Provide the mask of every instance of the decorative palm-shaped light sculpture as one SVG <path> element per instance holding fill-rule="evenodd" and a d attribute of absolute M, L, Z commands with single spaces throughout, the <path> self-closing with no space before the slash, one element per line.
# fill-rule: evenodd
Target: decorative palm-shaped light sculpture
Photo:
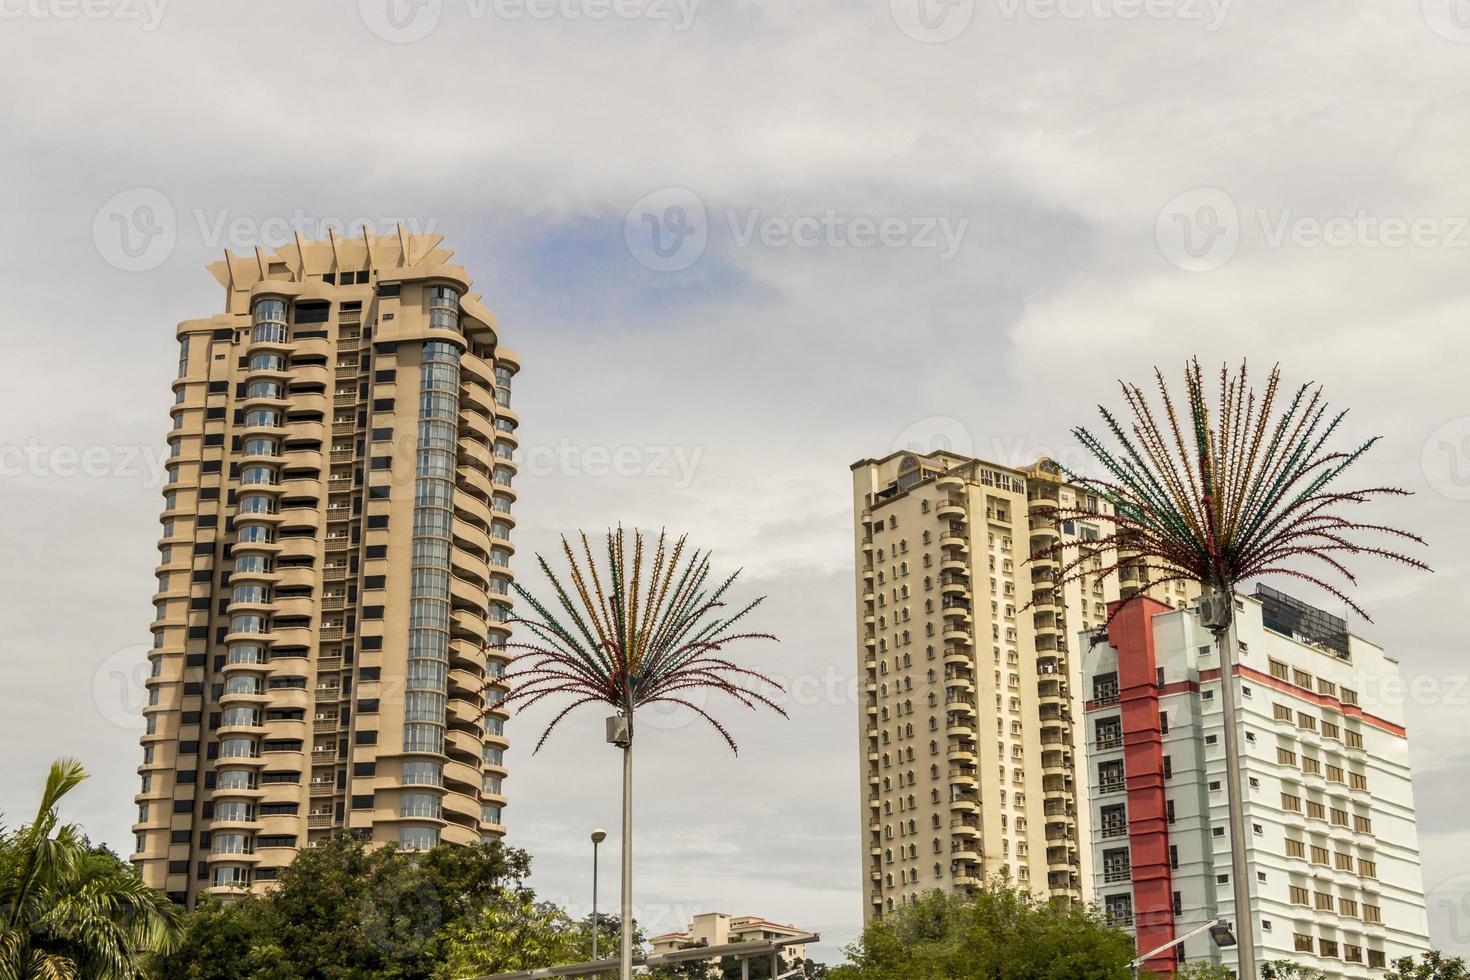
<path fill-rule="evenodd" d="M 1256 977 L 1245 853 L 1233 677 L 1235 658 L 1232 624 L 1235 592 L 1248 579 L 1279 574 L 1313 583 L 1369 619 L 1345 589 L 1357 583 L 1348 561 L 1373 556 L 1427 571 L 1423 561 L 1371 542 L 1424 541 L 1409 532 L 1348 517 L 1349 506 L 1409 492 L 1398 488 L 1340 489 L 1338 478 L 1368 451 L 1376 437 L 1343 451 L 1328 446 L 1346 412 L 1330 414 L 1320 387 L 1302 385 L 1278 411 L 1279 369 L 1273 368 L 1259 397 L 1249 383 L 1244 362 L 1237 372 L 1221 367 L 1217 406 L 1210 408 L 1204 375 L 1196 358 L 1185 368 L 1186 402 L 1182 420 L 1161 373 L 1155 368 L 1163 425 L 1142 388 L 1121 384 L 1132 418 L 1127 427 L 1103 406 L 1098 408 L 1115 445 L 1109 445 L 1084 427 L 1072 432 L 1107 475 L 1099 478 L 1066 471 L 1069 478 L 1107 503 L 1096 511 L 1060 507 L 1052 514 L 1057 523 L 1081 519 L 1104 526 L 1097 540 L 1059 541 L 1044 552 L 1059 563 L 1057 589 L 1069 582 L 1137 568 L 1152 586 L 1172 581 L 1197 581 L 1205 591 L 1200 615 L 1220 646 L 1234 896 L 1241 977 Z"/>
<path fill-rule="evenodd" d="M 631 850 L 632 748 L 636 710 L 661 703 L 687 709 L 713 726 L 733 752 L 739 749 L 727 729 L 692 698 L 702 692 L 717 691 L 754 710 L 762 704 L 786 715 L 770 695 L 782 690 L 777 681 L 728 660 L 724 650 L 736 641 L 776 638 L 766 633 L 736 632 L 736 627 L 763 600 L 763 596 L 727 615 L 725 596 L 737 579 L 738 571 L 717 584 L 711 579 L 710 552 L 695 551 L 685 558 L 686 537 L 671 543 L 661 531 L 651 561 L 645 554 L 645 537 L 635 529 L 630 554 L 622 527 L 607 534 L 605 568 L 600 571 L 587 535 L 581 533 L 581 557 L 563 537 L 570 590 L 540 554 L 537 561 L 550 583 L 555 600 L 542 603 L 516 582 L 515 589 L 536 615 L 513 618 L 536 638 L 508 645 L 519 652 L 506 676 L 511 689 L 504 702 L 525 709 L 545 699 L 570 700 L 542 732 L 537 751 L 568 713 L 587 703 L 603 703 L 618 712 L 607 720 L 607 741 L 623 750 L 621 977 L 630 978 L 632 953 Z"/>

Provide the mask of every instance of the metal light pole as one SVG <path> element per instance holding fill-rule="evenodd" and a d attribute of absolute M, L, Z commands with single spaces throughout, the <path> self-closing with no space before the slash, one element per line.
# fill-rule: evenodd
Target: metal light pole
<path fill-rule="evenodd" d="M 1230 839 L 1233 895 L 1235 908 L 1235 933 L 1238 939 L 1237 954 L 1237 976 L 1244 980 L 1256 980 L 1254 928 L 1250 903 L 1250 884 L 1246 853 L 1246 840 L 1234 676 L 1235 668 L 1234 599 L 1230 590 L 1218 590 L 1201 601 L 1202 624 L 1215 636 L 1221 667 L 1222 719 L 1224 731 L 1228 820 Z"/>
<path fill-rule="evenodd" d="M 1225 947 L 1236 944 L 1236 939 L 1227 921 L 1223 919 L 1214 919 L 1162 946 L 1140 956 L 1129 964 L 1134 980 L 1139 977 L 1139 968 L 1149 960 L 1167 951 L 1208 930 L 1217 947 Z"/>
<path fill-rule="evenodd" d="M 632 853 L 632 716 L 630 712 L 606 719 L 607 743 L 620 747 L 623 753 L 623 795 L 621 873 L 621 923 L 620 980 L 632 980 Z"/>
<path fill-rule="evenodd" d="M 594 962 L 598 960 L 598 934 L 599 930 L 598 911 L 598 847 L 607 837 L 607 832 L 599 828 L 594 830 L 591 835 L 594 853 L 593 860 L 592 917 L 592 935 L 591 958 Z"/>

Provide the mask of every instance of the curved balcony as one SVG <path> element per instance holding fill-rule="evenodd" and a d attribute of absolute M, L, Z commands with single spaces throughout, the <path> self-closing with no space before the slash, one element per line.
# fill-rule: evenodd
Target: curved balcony
<path fill-rule="evenodd" d="M 448 728 L 445 734 L 445 754 L 468 765 L 478 762 L 482 757 L 483 751 L 482 739 L 457 728 Z"/>
<path fill-rule="evenodd" d="M 944 679 L 944 686 L 947 692 L 954 692 L 961 696 L 970 695 L 975 691 L 975 685 L 972 677 L 957 674 L 952 676 L 946 675 Z"/>
<path fill-rule="evenodd" d="M 960 696 L 948 696 L 945 700 L 945 711 L 961 716 L 973 716 L 976 712 L 976 707 L 974 699 Z"/>
<path fill-rule="evenodd" d="M 945 624 L 941 636 L 946 643 L 969 646 L 973 645 L 972 632 L 968 626 L 952 622 Z"/>
<path fill-rule="evenodd" d="M 950 549 L 952 553 L 966 554 L 969 549 L 969 539 L 967 535 L 950 530 L 941 532 L 938 542 L 942 549 Z"/>
<path fill-rule="evenodd" d="M 1030 549 L 1032 554 L 1047 553 L 1060 542 L 1060 535 L 1056 527 L 1048 523 L 1039 523 L 1029 529 Z"/>
<path fill-rule="evenodd" d="M 981 833 L 979 823 L 966 818 L 955 818 L 950 821 L 951 837 L 972 838 L 978 838 Z"/>
<path fill-rule="evenodd" d="M 453 497 L 453 507 L 456 512 L 456 518 L 453 530 L 456 535 L 462 534 L 460 524 L 467 521 L 469 525 L 465 530 L 488 537 L 488 532 L 491 526 L 491 511 L 488 501 L 472 494 L 464 494 L 456 493 Z"/>
<path fill-rule="evenodd" d="M 267 795 L 266 791 L 267 787 L 258 785 L 251 788 L 240 788 L 218 789 L 211 791 L 210 796 L 211 801 L 232 800 L 243 800 L 252 802 L 258 807 L 261 802 L 266 800 Z M 283 799 L 278 802 L 295 801 L 294 793 L 289 799 Z"/>
<path fill-rule="evenodd" d="M 273 488 L 282 496 L 295 497 L 318 498 L 324 493 L 323 481 L 317 476 L 292 476 L 283 480 Z M 311 508 L 297 508 L 294 510 L 309 511 L 319 522 L 319 505 Z M 311 526 L 319 526 L 314 521 Z"/>
<path fill-rule="evenodd" d="M 946 473 L 941 475 L 936 478 L 935 486 L 937 490 L 947 493 L 963 491 L 965 487 L 965 482 L 963 478 L 958 475 Z"/>
<path fill-rule="evenodd" d="M 450 596 L 454 608 L 467 610 L 477 614 L 486 609 L 491 597 L 487 590 L 476 586 L 467 580 L 454 576 L 450 576 Z"/>
<path fill-rule="evenodd" d="M 474 494 L 480 498 L 486 500 L 492 499 L 492 486 L 489 474 L 474 466 L 458 465 L 456 469 L 456 479 L 455 484 L 456 490 L 462 490 Z"/>
<path fill-rule="evenodd" d="M 939 502 L 936 511 L 938 517 L 942 519 L 952 519 L 963 520 L 967 514 L 966 500 L 962 494 L 949 494 Z"/>

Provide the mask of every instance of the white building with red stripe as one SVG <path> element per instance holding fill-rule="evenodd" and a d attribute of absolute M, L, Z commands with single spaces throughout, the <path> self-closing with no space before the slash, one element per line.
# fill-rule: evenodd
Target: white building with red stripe
<path fill-rule="evenodd" d="M 1236 600 L 1238 738 L 1242 751 L 1248 860 L 1258 962 L 1284 958 L 1346 979 L 1380 976 L 1383 963 L 1429 948 L 1399 665 L 1379 647 L 1347 632 L 1345 621 L 1271 589 Z M 1140 951 L 1148 952 L 1218 916 L 1234 922 L 1218 651 L 1194 609 L 1175 610 L 1146 598 L 1124 606 L 1084 661 L 1085 720 L 1095 901 L 1116 921 L 1136 931 Z M 1217 949 L 1207 933 L 1147 965 L 1158 973 L 1172 973 L 1177 961 L 1206 961 L 1235 967 L 1234 951 Z"/>

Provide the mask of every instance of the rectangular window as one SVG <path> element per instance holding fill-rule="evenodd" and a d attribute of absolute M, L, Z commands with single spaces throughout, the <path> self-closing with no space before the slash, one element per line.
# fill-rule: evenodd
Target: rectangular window
<path fill-rule="evenodd" d="M 1326 819 L 1326 808 L 1324 804 L 1313 801 L 1307 801 L 1306 813 L 1309 818 L 1320 819 Z"/>
<path fill-rule="evenodd" d="M 1288 749 L 1278 747 L 1277 752 L 1278 763 L 1284 765 L 1295 767 L 1297 764 L 1297 757 L 1295 752 Z"/>
<path fill-rule="evenodd" d="M 1299 933 L 1294 933 L 1294 949 L 1298 952 L 1312 952 L 1313 946 L 1311 935 Z"/>
<path fill-rule="evenodd" d="M 1305 848 L 1306 846 L 1303 841 L 1287 838 L 1286 841 L 1286 852 L 1288 857 L 1300 858 L 1304 858 L 1306 854 Z"/>
<path fill-rule="evenodd" d="M 1273 704 L 1273 715 L 1276 720 L 1284 720 L 1288 721 L 1292 720 L 1293 714 L 1292 710 L 1289 706 L 1281 704 Z"/>
<path fill-rule="evenodd" d="M 1303 887 L 1292 885 L 1289 888 L 1290 904 L 1295 905 L 1307 906 L 1309 897 L 1307 889 Z"/>
<path fill-rule="evenodd" d="M 1300 797 L 1290 794 L 1282 793 L 1281 798 L 1281 805 L 1284 810 L 1295 812 L 1301 812 L 1301 801 Z"/>

